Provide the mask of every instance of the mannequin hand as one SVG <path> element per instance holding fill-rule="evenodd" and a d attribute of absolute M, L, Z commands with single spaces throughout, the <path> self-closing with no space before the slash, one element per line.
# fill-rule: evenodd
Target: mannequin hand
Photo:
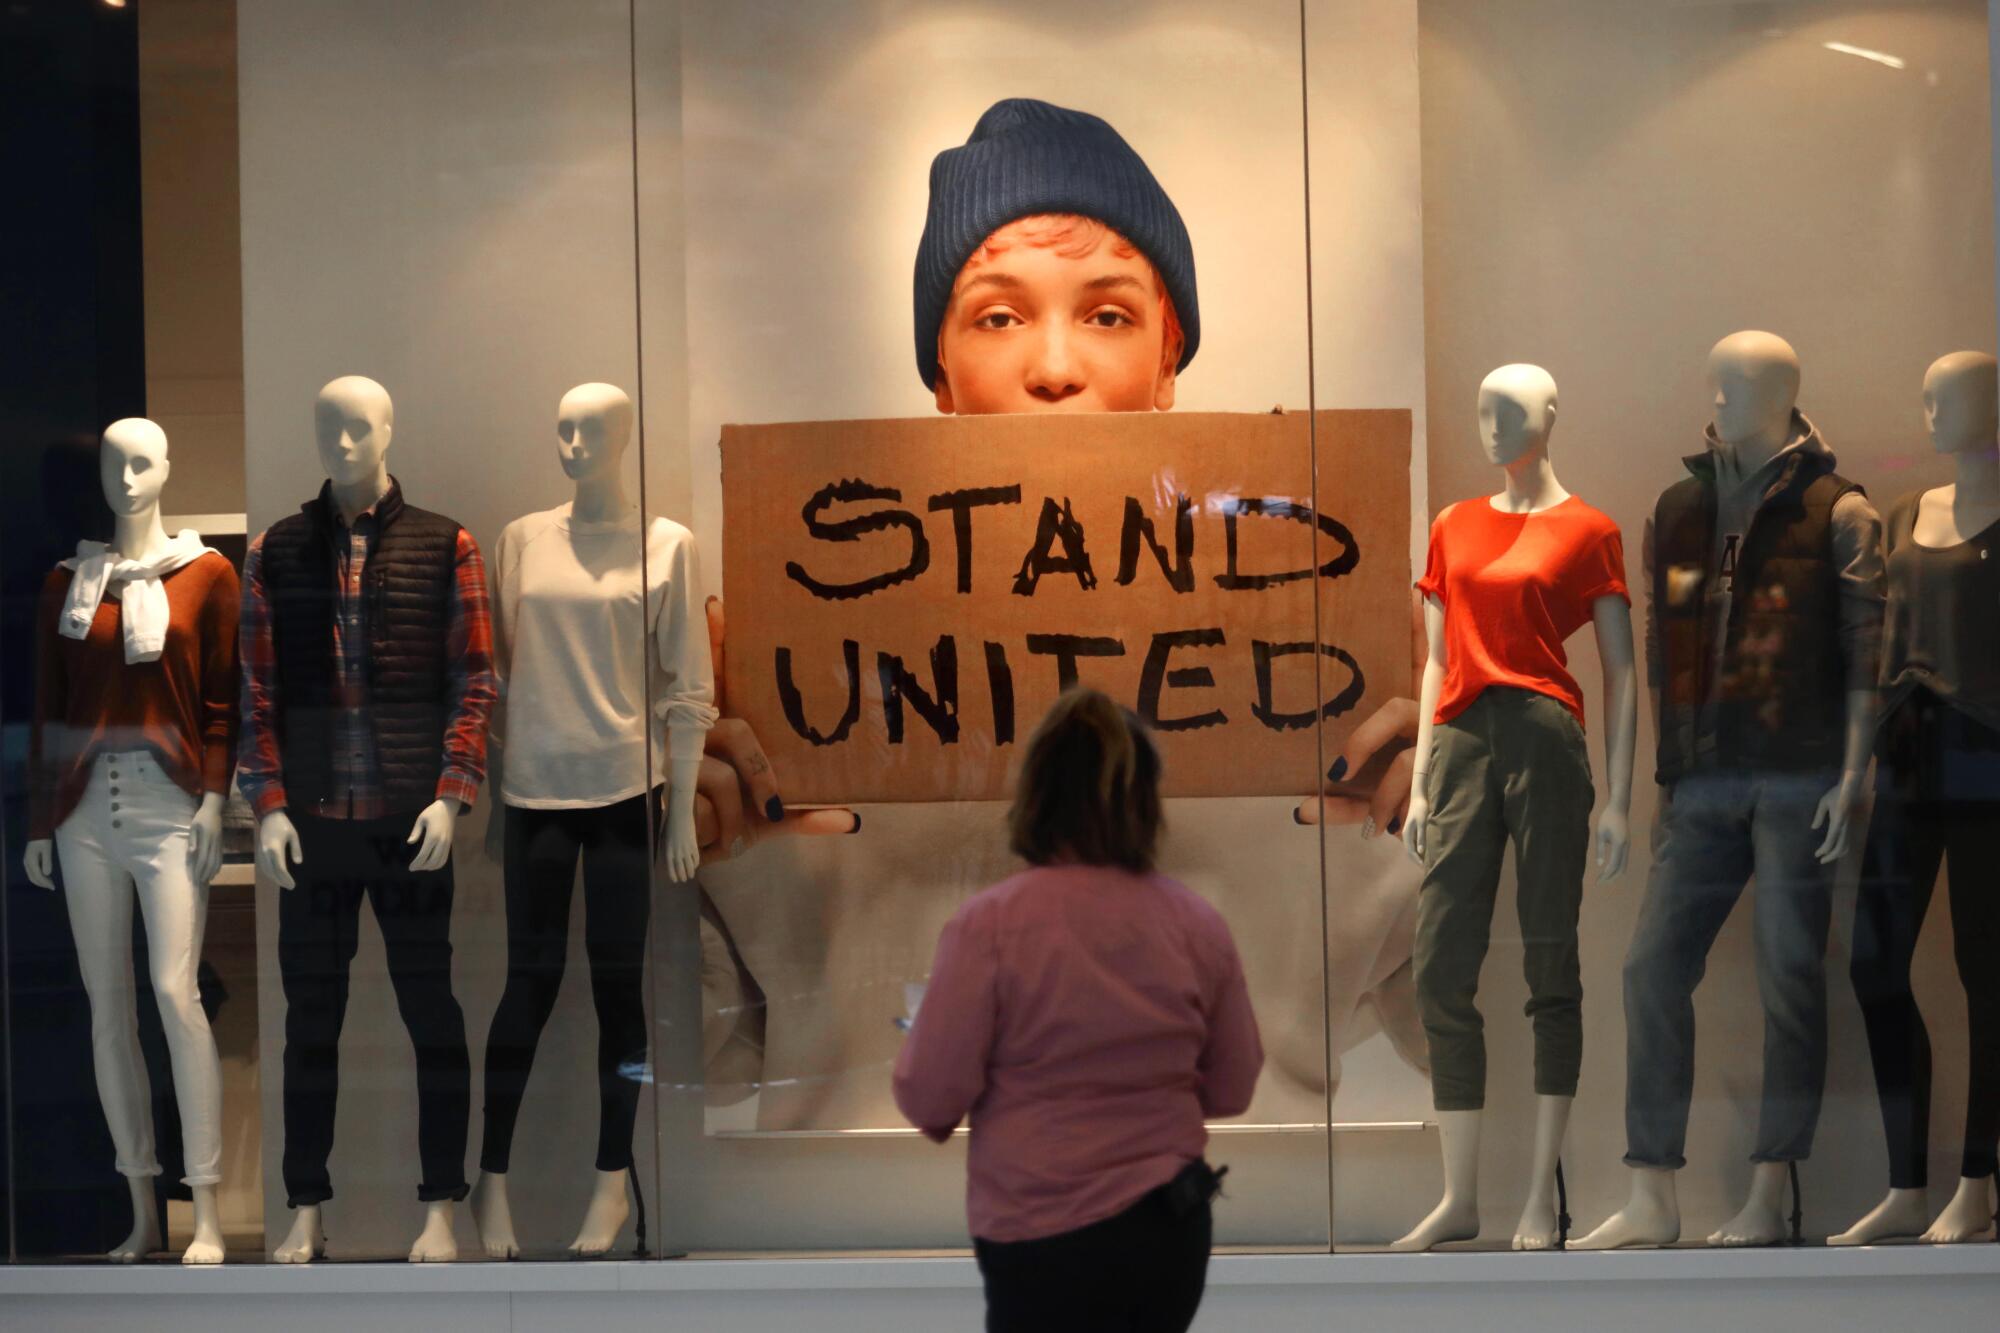
<path fill-rule="evenodd" d="M 1402 829 L 1402 839 L 1411 859 L 1421 866 L 1425 865 L 1428 841 L 1428 826 L 1429 804 L 1427 796 L 1419 792 L 1413 792 L 1410 798 L 1408 810 Z"/>
<path fill-rule="evenodd" d="M 189 869 L 192 877 L 197 886 L 207 886 L 219 871 L 222 860 L 222 815 L 224 799 L 220 793 L 205 792 L 192 822 L 189 851 Z"/>
<path fill-rule="evenodd" d="M 419 814 L 405 843 L 419 846 L 411 861 L 410 869 L 414 871 L 429 871 L 438 869 L 445 865 L 451 853 L 457 810 L 454 802 L 442 799 L 434 801 Z"/>
<path fill-rule="evenodd" d="M 1824 826 L 1826 830 L 1823 840 L 1815 854 L 1821 864 L 1835 863 L 1844 856 L 1849 844 L 1852 816 L 1856 806 L 1862 774 L 1858 772 L 1843 773 L 1841 781 L 1823 795 L 1818 804 L 1811 828 L 1816 830 Z"/>
<path fill-rule="evenodd" d="M 287 891 L 297 886 L 290 870 L 291 864 L 302 864 L 304 859 L 302 847 L 295 828 L 283 809 L 278 809 L 262 817 L 258 824 L 256 859 L 257 869 Z"/>
<path fill-rule="evenodd" d="M 696 833 L 691 803 L 671 801 L 666 834 L 664 865 L 670 882 L 684 882 L 692 879 L 701 862 L 701 852 Z"/>
<path fill-rule="evenodd" d="M 1599 873 L 1599 882 L 1609 882 L 1617 878 L 1626 867 L 1630 846 L 1629 814 L 1624 810 L 1608 808 L 1599 815 L 1595 833 L 1593 859 Z"/>
<path fill-rule="evenodd" d="M 858 833 L 861 819 L 848 809 L 835 807 L 786 814 L 774 772 L 749 724 L 728 714 L 728 702 L 724 693 L 725 621 L 721 599 L 709 598 L 706 606 L 718 709 L 724 714 L 707 734 L 697 779 L 693 813 L 693 832 L 703 863 L 737 855 L 763 836 L 779 833 L 818 835 Z"/>
<path fill-rule="evenodd" d="M 1382 830 L 1394 836 L 1403 830 L 1410 803 L 1419 712 L 1415 699 L 1391 699 L 1350 733 L 1345 748 L 1330 767 L 1327 776 L 1329 786 L 1343 782 L 1387 750 L 1395 751 L 1375 786 L 1363 795 L 1330 791 L 1300 803 L 1293 814 L 1299 824 L 1361 825 L 1364 838 Z"/>
<path fill-rule="evenodd" d="M 54 852 L 52 839 L 43 838 L 27 841 L 24 857 L 24 868 L 31 883 L 44 889 L 53 890 Z"/>

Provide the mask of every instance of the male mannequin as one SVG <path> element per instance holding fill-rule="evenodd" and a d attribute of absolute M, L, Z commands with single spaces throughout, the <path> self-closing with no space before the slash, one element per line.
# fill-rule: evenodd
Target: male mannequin
<path fill-rule="evenodd" d="M 1586 621 L 1594 625 L 1603 669 L 1610 799 L 1596 826 L 1594 856 L 1601 882 L 1621 873 L 1629 850 L 1628 814 L 1636 730 L 1636 682 L 1622 543 L 1614 523 L 1561 488 L 1546 450 L 1557 415 L 1556 384 L 1539 366 L 1508 365 L 1487 376 L 1479 395 L 1479 436 L 1488 461 L 1503 469 L 1504 491 L 1451 506 L 1434 523 L 1430 566 L 1423 580 L 1429 652 L 1422 682 L 1416 770 L 1403 837 L 1412 857 L 1427 869 L 1419 907 L 1415 960 L 1444 1158 L 1446 1197 L 1422 1223 L 1391 1248 L 1412 1252 L 1478 1235 L 1477 1168 L 1485 1073 L 1480 1018 L 1473 1002 L 1507 841 L 1515 844 L 1521 929 L 1536 1037 L 1537 1118 L 1530 1193 L 1512 1243 L 1515 1250 L 1545 1250 L 1559 1241 L 1554 1175 L 1573 1100 L 1582 1039 L 1576 929 L 1594 796 L 1581 721 L 1581 693 L 1567 673 L 1561 642 Z"/>
<path fill-rule="evenodd" d="M 170 473 L 167 436 L 150 420 L 127 417 L 106 428 L 100 452 L 100 479 L 116 525 L 110 546 L 86 541 L 49 576 L 38 621 L 39 668 L 30 760 L 33 812 L 24 865 L 31 882 L 48 889 L 59 850 L 82 978 L 90 1000 L 95 1071 L 106 1117 L 131 1194 L 134 1230 L 108 1257 L 133 1262 L 161 1245 L 154 1194 L 155 1159 L 148 1078 L 138 1045 L 131 946 L 133 897 L 141 902 L 151 974 L 170 1054 L 196 1225 L 183 1263 L 216 1264 L 224 1258 L 217 1200 L 221 1152 L 220 1064 L 196 982 L 210 884 L 221 862 L 221 813 L 234 759 L 238 580 L 231 565 L 190 530 L 169 538 L 160 517 L 161 493 Z"/>
<path fill-rule="evenodd" d="M 463 1161 L 469 1111 L 469 1065 L 462 1014 L 450 987 L 451 845 L 457 814 L 473 800 L 484 771 L 485 724 L 494 696 L 485 574 L 476 544 L 453 520 L 408 506 L 385 465 L 394 415 L 387 391 L 370 379 L 350 375 L 324 385 L 315 404 L 316 441 L 327 482 L 316 499 L 254 539 L 246 559 L 243 597 L 244 731 L 240 784 L 259 816 L 257 864 L 280 888 L 279 955 L 287 1002 L 285 1073 L 286 1185 L 297 1219 L 274 1258 L 305 1263 L 326 1250 L 320 1205 L 333 1194 L 327 1171 L 338 1088 L 338 1046 L 362 897 L 372 900 L 402 1014 L 416 1047 L 425 1224 L 410 1253 L 411 1261 L 455 1259 L 454 1203 L 467 1193 Z"/>
<path fill-rule="evenodd" d="M 1708 1237 L 1711 1245 L 1775 1244 L 1787 1234 L 1781 1205 L 1788 1166 L 1809 1154 L 1824 1082 L 1827 1026 L 1824 969 L 1832 869 L 1848 847 L 1852 816 L 1868 762 L 1883 593 L 1880 520 L 1860 489 L 1835 473 L 1833 456 L 1796 406 L 1801 369 L 1791 345 L 1769 333 L 1748 331 L 1721 340 L 1708 358 L 1715 413 L 1704 452 L 1685 460 L 1691 476 L 1663 493 L 1648 531 L 1649 667 L 1658 709 L 1662 834 L 1625 970 L 1628 1076 L 1626 1116 L 1633 1193 L 1626 1207 L 1576 1244 L 1596 1249 L 1672 1244 L 1682 1229 L 1673 1175 L 1680 1168 L 1693 1075 L 1693 997 L 1710 947 L 1754 872 L 1758 970 L 1766 1014 L 1764 1096 L 1749 1197 L 1740 1213 Z"/>
<path fill-rule="evenodd" d="M 488 1255 L 504 1259 L 520 1253 L 506 1187 L 515 1120 L 541 1033 L 557 998 L 566 960 L 571 898 L 580 860 L 585 884 L 585 938 L 599 1027 L 600 1126 L 595 1188 L 571 1254 L 608 1252 L 626 1222 L 639 1070 L 648 1065 L 643 978 L 650 893 L 649 804 L 661 795 L 658 778 L 671 753 L 664 814 L 665 871 L 676 882 L 692 879 L 700 853 L 692 814 L 705 734 L 715 719 L 713 674 L 693 534 L 664 517 L 643 524 L 621 480 L 634 422 L 633 402 L 617 387 L 593 382 L 569 390 L 558 407 L 557 456 L 576 489 L 570 505 L 516 519 L 501 534 L 494 563 L 496 661 L 506 704 L 500 786 L 505 805 L 508 982 L 488 1034 L 482 1174 L 473 1196 L 474 1220 Z"/>
<path fill-rule="evenodd" d="M 2000 980 L 1990 963 L 1997 921 L 1989 885 L 2000 824 L 2000 636 L 1993 613 L 2000 608 L 2000 570 L 1991 558 L 2000 506 L 2000 368 L 1989 354 L 1958 351 L 1933 362 L 1924 380 L 1925 418 L 1934 448 L 1955 462 L 1956 483 L 1901 497 L 1885 516 L 1888 585 L 1874 805 L 1853 932 L 1852 977 L 1867 1027 L 1890 1155 L 1891 1189 L 1877 1207 L 1828 1244 L 1850 1245 L 1918 1235 L 1929 1244 L 1962 1242 L 1992 1236 L 1995 1141 L 2000 1135 Z M 1961 1173 L 1954 1198 L 1933 1222 L 1926 1198 L 1931 1090 L 1931 1045 L 1912 990 L 1911 967 L 1941 865 L 1947 867 L 1958 974 L 1967 996 L 1970 1075 Z"/>

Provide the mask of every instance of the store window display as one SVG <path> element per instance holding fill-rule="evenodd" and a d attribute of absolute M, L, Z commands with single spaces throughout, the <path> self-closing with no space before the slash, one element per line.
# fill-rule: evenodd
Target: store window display
<path fill-rule="evenodd" d="M 370 900 L 383 937 L 398 1006 L 416 1051 L 424 1225 L 409 1254 L 413 1262 L 455 1259 L 454 1204 L 463 1197 L 471 1077 L 464 1022 L 451 981 L 452 834 L 484 777 L 487 720 L 495 695 L 486 573 L 476 542 L 456 521 L 408 504 L 386 465 L 395 415 L 388 392 L 372 379 L 347 375 L 323 386 L 314 407 L 316 450 L 327 479 L 317 497 L 252 540 L 246 560 L 242 601 L 243 741 L 238 782 L 258 815 L 258 869 L 278 885 L 279 965 L 287 1001 L 284 1058 L 284 1176 L 294 1224 L 274 1253 L 279 1262 L 306 1262 L 326 1254 L 322 1207 L 334 1194 L 329 1169 L 339 1085 L 338 1050 L 363 898 Z"/>
<path fill-rule="evenodd" d="M 1851 837 L 1872 741 L 1884 592 L 1880 518 L 1860 487 L 1836 472 L 1832 451 L 1797 406 L 1802 367 L 1792 346 L 1774 334 L 1746 330 L 1719 341 L 1707 362 L 1715 414 L 1702 452 L 1685 459 L 1690 475 L 1660 495 L 1646 538 L 1649 675 L 1657 694 L 1662 829 L 1624 972 L 1627 1057 L 1626 1122 L 1632 1193 L 1626 1207 L 1577 1243 L 1591 1249 L 1673 1244 L 1682 1231 L 1674 1174 L 1681 1169 L 1696 1058 L 1693 999 L 1709 950 L 1753 874 L 1756 963 L 1765 1013 L 1763 1095 L 1749 1196 L 1740 1212 L 1708 1237 L 1711 1245 L 1770 1245 L 1785 1238 L 1784 1192 L 1789 1168 L 1810 1155 L 1825 1082 L 1828 1037 L 1825 974 L 1833 871 Z"/>
<path fill-rule="evenodd" d="M 1503 491 L 1448 505 L 1434 522 L 1422 591 L 1430 648 L 1422 682 L 1418 762 L 1403 838 L 1424 870 L 1413 959 L 1444 1162 L 1445 1196 L 1436 1209 L 1392 1248 L 1411 1252 L 1479 1235 L 1478 1156 L 1487 1077 L 1483 1022 L 1475 1001 L 1507 845 L 1513 843 L 1534 1044 L 1535 1135 L 1528 1197 L 1512 1243 L 1516 1250 L 1544 1250 L 1561 1242 L 1554 1178 L 1582 1063 L 1582 991 L 1577 928 L 1587 862 L 1594 860 L 1603 881 L 1622 873 L 1629 849 L 1628 818 L 1637 721 L 1634 657 L 1622 538 L 1613 520 L 1563 489 L 1547 453 L 1559 406 L 1555 380 L 1539 366 L 1508 365 L 1491 372 L 1479 389 L 1479 438 L 1488 461 L 1502 469 Z M 1593 625 L 1603 666 L 1609 799 L 1591 835 L 1594 789 L 1585 737 L 1583 692 L 1568 670 L 1562 643 L 1586 624 Z"/>
<path fill-rule="evenodd" d="M 696 547 L 689 529 L 662 516 L 643 521 L 621 480 L 636 417 L 631 399 L 614 385 L 590 382 L 571 389 L 558 405 L 557 453 L 575 497 L 560 507 L 515 519 L 501 531 L 494 560 L 494 645 L 501 701 L 493 727 L 504 827 L 508 976 L 487 1040 L 481 1177 L 472 1197 L 473 1217 L 488 1255 L 507 1259 L 520 1253 L 506 1181 L 515 1127 L 540 1035 L 553 1010 L 565 969 L 572 895 L 580 861 L 585 893 L 585 943 L 598 1026 L 599 1122 L 592 1198 L 569 1252 L 586 1256 L 609 1251 L 627 1220 L 640 1085 L 649 1064 L 643 981 L 650 909 L 649 838 L 659 836 L 665 876 L 676 883 L 692 879 L 699 857 L 694 816 L 696 777 L 707 732 L 716 720 L 715 689 Z"/>
<path fill-rule="evenodd" d="M 1890 1191 L 1881 1204 L 1829 1243 L 1847 1245 L 1915 1235 L 1930 1243 L 1954 1243 L 1992 1235 L 1996 1138 L 2000 1140 L 2000 980 L 1992 964 L 2000 933 L 1995 901 L 1985 884 L 2000 850 L 2000 562 L 1991 559 L 2000 523 L 2000 381 L 1993 356 L 1959 351 L 1932 364 L 1922 385 L 1925 416 L 1933 448 L 1956 466 L 1953 483 L 1901 496 L 1884 516 L 1887 598 L 1882 655 L 1882 703 L 1875 744 L 1875 791 L 1853 932 L 1852 979 L 1864 1016 L 1889 1156 Z M 1970 1073 L 1959 1182 L 1949 1205 L 1933 1221 L 1926 1198 L 1933 1061 L 1930 1037 L 1912 989 L 1912 968 L 1941 867 L 1951 875 L 1949 906 L 1958 976 L 1967 998 Z"/>
<path fill-rule="evenodd" d="M 217 1194 L 222 1168 L 222 1093 L 218 1055 L 197 985 L 210 886 L 222 861 L 222 812 L 234 763 L 238 682 L 235 631 L 240 588 L 234 567 L 191 529 L 169 536 L 161 519 L 161 493 L 171 473 L 167 436 L 153 421 L 128 417 L 105 429 L 100 450 L 100 481 L 116 525 L 110 543 L 85 541 L 47 577 L 37 618 L 37 694 L 30 743 L 31 814 L 25 868 L 32 883 L 51 890 L 58 864 L 91 1016 L 91 1040 L 98 1091 L 133 1207 L 133 1230 L 108 1256 L 130 1263 L 162 1245 L 152 1181 L 162 1171 L 155 1153 L 150 1086 L 139 1042 L 132 936 L 135 900 L 146 932 L 150 978 L 167 1040 L 196 1225 L 182 1262 L 214 1265 L 224 1258 Z"/>

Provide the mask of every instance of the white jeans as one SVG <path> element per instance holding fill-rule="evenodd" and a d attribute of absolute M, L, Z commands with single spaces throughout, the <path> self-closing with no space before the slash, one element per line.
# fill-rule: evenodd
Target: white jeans
<path fill-rule="evenodd" d="M 147 933 L 151 978 L 165 1032 L 183 1128 L 187 1185 L 214 1185 L 221 1177 L 221 1089 L 218 1053 L 196 989 L 208 895 L 190 874 L 191 827 L 198 802 L 175 783 L 148 750 L 98 755 L 81 801 L 54 833 L 80 969 L 90 1003 L 95 1072 L 121 1175 L 136 1177 L 159 1175 L 150 1107 L 150 1086 L 138 1041 L 131 913 L 136 892 Z"/>

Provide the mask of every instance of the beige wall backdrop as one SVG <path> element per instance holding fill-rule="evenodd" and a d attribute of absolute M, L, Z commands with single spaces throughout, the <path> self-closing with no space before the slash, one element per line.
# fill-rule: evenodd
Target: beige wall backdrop
<path fill-rule="evenodd" d="M 166 503 L 170 515 L 234 514 L 244 507 L 242 286 L 239 219 L 235 7 L 231 0 L 174 0 L 142 7 L 139 14 L 140 133 L 147 413 L 169 436 L 174 466 Z"/>
<path fill-rule="evenodd" d="M 1708 347 L 1736 328 L 1770 328 L 1794 342 L 1804 362 L 1803 408 L 1879 504 L 1950 475 L 1929 453 L 1918 409 L 1921 375 L 1940 353 L 1994 346 L 1994 268 L 1985 7 L 1976 0 L 1907 4 L 1677 2 L 1651 0 L 1426 0 L 1420 5 L 1431 508 L 1496 487 L 1473 436 L 1475 387 L 1489 368 L 1515 360 L 1545 365 L 1561 384 L 1561 416 L 1551 453 L 1564 484 L 1617 519 L 1627 535 L 1629 575 L 1639 578 L 1639 535 L 1656 493 L 1677 478 L 1709 417 L 1701 376 Z M 1739 912 L 1716 947 L 1697 1001 L 1700 1035 L 1695 1101 L 1681 1196 L 1688 1235 L 1702 1237 L 1733 1213 L 1746 1182 L 1761 1069 L 1761 1028 L 1746 912 Z M 1600 1221 L 1622 1197 L 1624 1038 L 1619 973 L 1649 862 L 1651 719 L 1645 720 L 1634 812 L 1634 867 L 1620 883 L 1588 890 L 1584 909 L 1586 1064 L 1568 1155 L 1572 1208 L 1582 1227 Z M 1841 1230 L 1886 1190 L 1886 1160 L 1862 1031 L 1846 973 L 1855 867 L 1842 873 L 1829 966 L 1833 1053 L 1826 1114 L 1804 1181 L 1808 1233 Z M 1918 989 L 1938 1049 L 1932 1181 L 1938 1207 L 1954 1185 L 1965 1090 L 1964 1012 L 1942 910 L 1933 910 L 1918 962 Z M 1482 984 L 1493 1055 L 1493 1115 L 1524 1127 L 1532 1111 L 1518 933 L 1502 923 Z M 1511 1227 L 1524 1188 L 1512 1153 L 1491 1153 L 1485 1205 L 1490 1234 Z M 1584 633 L 1571 646 L 1595 716 L 1600 697 L 1594 648 Z M 1884 60 L 1828 49 L 1839 42 Z"/>

